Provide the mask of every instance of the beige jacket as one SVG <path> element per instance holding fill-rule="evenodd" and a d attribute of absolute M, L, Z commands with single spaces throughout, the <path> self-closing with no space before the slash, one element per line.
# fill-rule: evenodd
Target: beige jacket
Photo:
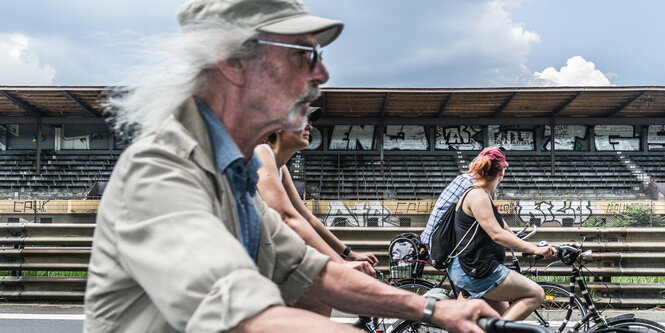
<path fill-rule="evenodd" d="M 204 121 L 197 108 L 194 99 L 190 97 L 162 125 L 159 130 L 135 142 L 122 155 L 116 165 L 99 206 L 85 298 L 85 332 L 221 332 L 235 327 L 240 321 L 253 316 L 272 305 L 292 304 L 299 300 L 326 264 L 328 258 L 305 244 L 256 193 L 254 201 L 262 220 L 257 264 L 250 258 L 239 241 L 238 226 L 233 196 L 226 177 L 218 171 L 213 158 L 213 150 Z"/>

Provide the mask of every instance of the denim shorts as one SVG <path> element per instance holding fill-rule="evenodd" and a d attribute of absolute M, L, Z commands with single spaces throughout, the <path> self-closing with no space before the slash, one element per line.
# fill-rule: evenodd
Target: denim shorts
<path fill-rule="evenodd" d="M 467 275 L 462 268 L 457 257 L 455 257 L 448 268 L 448 275 L 452 282 L 458 287 L 468 292 L 475 299 L 481 298 L 488 292 L 493 290 L 508 276 L 510 269 L 503 265 L 498 265 L 496 269 L 487 277 L 480 279 L 475 279 Z"/>

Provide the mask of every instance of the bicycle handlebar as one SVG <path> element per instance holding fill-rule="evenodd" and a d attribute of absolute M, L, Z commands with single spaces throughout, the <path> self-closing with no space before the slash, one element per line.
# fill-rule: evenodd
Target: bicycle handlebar
<path fill-rule="evenodd" d="M 557 250 L 557 258 L 567 265 L 572 265 L 582 253 L 581 247 L 570 245 L 550 245 Z M 539 260 L 544 258 L 540 255 L 532 255 L 534 260 Z M 586 255 L 584 253 L 583 257 Z"/>
<path fill-rule="evenodd" d="M 547 333 L 549 332 L 545 327 L 528 324 L 520 322 L 508 321 L 496 318 L 480 318 L 477 323 L 479 327 L 488 333 L 507 333 L 511 332 L 518 333 Z"/>

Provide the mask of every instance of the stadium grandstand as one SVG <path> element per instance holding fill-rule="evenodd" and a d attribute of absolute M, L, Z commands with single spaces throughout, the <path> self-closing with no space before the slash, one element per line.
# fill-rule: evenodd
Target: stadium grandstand
<path fill-rule="evenodd" d="M 533 240 L 546 240 L 557 243 L 586 241 L 585 246 L 596 251 L 589 271 L 603 282 L 595 285 L 601 303 L 611 302 L 614 307 L 653 307 L 665 304 L 663 279 L 645 283 L 634 280 L 612 280 L 618 277 L 665 277 L 665 227 L 665 210 L 665 87 L 404 89 L 324 88 L 315 105 L 322 109 L 322 117 L 313 123 L 310 147 L 294 155 L 288 166 L 306 205 L 348 246 L 377 254 L 381 271 L 388 269 L 388 240 L 402 232 L 419 232 L 423 228 L 439 194 L 456 175 L 465 171 L 470 160 L 485 146 L 503 147 L 510 164 L 495 203 L 512 228 L 534 222 L 543 226 Z M 98 202 L 117 160 L 130 139 L 113 135 L 107 127 L 99 101 L 107 89 L 103 87 L 0 87 L 0 290 L 0 299 L 12 302 L 50 301 L 59 302 L 82 302 L 84 292 Z M 571 272 L 559 267 L 545 269 L 544 265 L 533 268 L 537 274 L 566 276 Z"/>
<path fill-rule="evenodd" d="M 632 205 L 641 205 L 661 215 L 665 173 L 665 87 L 563 87 L 556 88 L 394 89 L 368 88 L 324 88 L 321 96 L 314 104 L 322 109 L 322 117 L 313 124 L 310 147 L 295 156 L 288 164 L 300 191 L 310 208 L 331 226 L 423 226 L 434 202 L 444 187 L 458 174 L 465 171 L 469 161 L 485 146 L 503 147 L 511 165 L 499 189 L 498 198 L 502 213 L 512 215 L 515 223 L 533 218 L 565 225 L 582 225 L 590 216 L 612 214 Z M 105 91 L 104 87 L 0 87 L 0 197 L 4 203 L 0 207 L 2 222 L 31 221 L 29 214 L 46 213 L 61 200 L 73 201 L 98 199 L 117 159 L 128 143 L 128 138 L 116 137 L 107 128 L 99 100 Z M 95 212 L 87 201 L 83 209 L 73 208 L 69 211 Z M 43 221 L 58 222 L 59 218 L 51 215 Z"/>

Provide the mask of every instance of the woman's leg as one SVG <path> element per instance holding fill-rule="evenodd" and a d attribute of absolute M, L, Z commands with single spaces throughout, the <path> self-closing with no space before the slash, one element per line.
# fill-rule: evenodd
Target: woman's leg
<path fill-rule="evenodd" d="M 494 289 L 483 296 L 485 299 L 493 301 L 508 301 L 512 303 L 503 314 L 502 318 L 508 320 L 523 320 L 532 312 L 540 306 L 544 300 L 544 291 L 539 285 L 520 274 L 514 271 L 510 271 L 508 275 L 501 284 Z"/>
<path fill-rule="evenodd" d="M 509 303 L 506 301 L 498 301 L 492 300 L 485 298 L 483 298 L 488 304 L 500 314 L 502 315 L 506 312 L 509 307 Z"/>

